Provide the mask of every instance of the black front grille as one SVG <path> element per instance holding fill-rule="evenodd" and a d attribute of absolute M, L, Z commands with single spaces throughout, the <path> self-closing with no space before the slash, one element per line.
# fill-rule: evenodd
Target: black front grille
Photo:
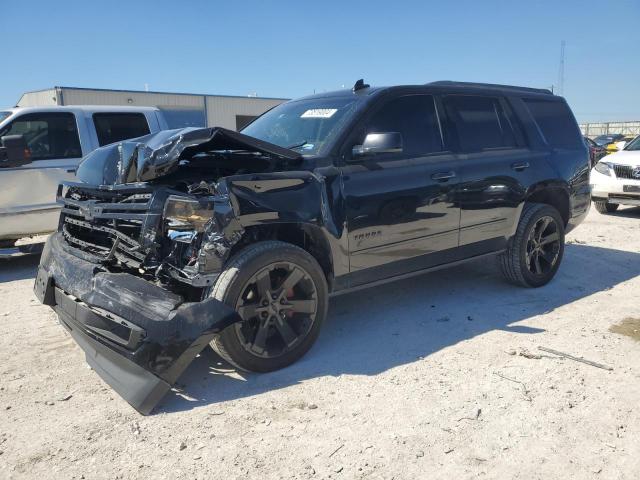
<path fill-rule="evenodd" d="M 614 171 L 617 178 L 628 179 L 633 179 L 638 180 L 639 178 L 633 176 L 633 172 L 636 167 L 631 166 L 627 165 L 621 165 L 613 164 Z"/>
<path fill-rule="evenodd" d="M 132 268 L 139 268 L 156 246 L 156 232 L 161 217 L 162 201 L 155 199 L 152 191 L 139 189 L 101 189 L 74 184 L 61 187 L 59 200 L 63 205 L 60 223 L 60 228 L 67 242 L 72 246 L 95 256 L 104 261 L 117 262 Z"/>

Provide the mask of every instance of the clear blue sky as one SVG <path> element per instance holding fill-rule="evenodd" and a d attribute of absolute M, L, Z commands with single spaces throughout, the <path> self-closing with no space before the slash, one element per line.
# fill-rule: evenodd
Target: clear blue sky
<path fill-rule="evenodd" d="M 293 97 L 352 85 L 361 76 L 373 85 L 420 83 L 441 79 L 476 81 L 546 87 L 558 84 L 560 41 L 566 39 L 565 95 L 580 121 L 640 120 L 640 65 L 637 48 L 640 43 L 640 1 L 632 0 L 479 1 L 314 1 L 126 1 L 0 0 L 0 29 L 3 43 L 0 106 L 14 105 L 24 91 L 48 88 L 54 85 L 143 90 L 146 82 L 151 90 L 242 95 L 255 92 L 260 96 Z"/>

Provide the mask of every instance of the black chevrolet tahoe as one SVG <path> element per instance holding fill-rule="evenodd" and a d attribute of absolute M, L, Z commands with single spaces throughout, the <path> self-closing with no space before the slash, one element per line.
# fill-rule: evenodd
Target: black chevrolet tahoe
<path fill-rule="evenodd" d="M 104 147 L 87 156 L 76 174 L 83 183 L 61 184 L 57 200 L 63 205 L 58 232 L 50 237 L 44 249 L 35 286 L 36 296 L 56 311 L 60 320 L 84 351 L 90 365 L 139 412 L 148 414 L 199 352 L 208 345 L 237 368 L 264 373 L 287 366 L 307 352 L 316 339 L 327 313 L 329 295 L 367 287 L 484 256 L 496 256 L 506 280 L 525 287 L 540 287 L 551 280 L 562 263 L 565 234 L 581 222 L 590 207 L 588 151 L 567 102 L 547 90 L 485 84 L 438 82 L 423 85 L 374 88 L 360 80 L 349 90 L 315 95 L 285 103 L 263 114 L 239 133 L 222 128 L 189 129 L 166 131 Z"/>

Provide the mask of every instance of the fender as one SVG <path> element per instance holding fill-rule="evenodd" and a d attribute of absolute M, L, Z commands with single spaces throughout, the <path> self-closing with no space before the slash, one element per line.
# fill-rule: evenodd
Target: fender
<path fill-rule="evenodd" d="M 333 266 L 345 263 L 339 256 L 339 252 L 346 252 L 346 236 L 343 231 L 345 223 L 338 169 L 332 167 L 314 171 L 294 171 L 241 175 L 223 178 L 218 182 L 214 199 L 214 219 L 206 232 L 200 252 L 199 263 L 207 268 L 201 269 L 201 273 L 216 273 L 222 270 L 234 245 L 241 240 L 248 227 L 291 224 L 320 235 L 330 248 Z"/>

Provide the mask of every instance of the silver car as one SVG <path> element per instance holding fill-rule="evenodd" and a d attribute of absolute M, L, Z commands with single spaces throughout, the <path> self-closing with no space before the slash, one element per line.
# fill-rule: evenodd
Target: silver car
<path fill-rule="evenodd" d="M 74 179 L 76 169 L 83 157 L 100 146 L 153 133 L 167 128 L 165 119 L 157 108 L 147 107 L 89 106 L 55 106 L 51 107 L 29 107 L 0 110 L 0 248 L 11 247 L 19 238 L 56 231 L 60 209 L 56 202 L 56 194 L 59 183 Z"/>

